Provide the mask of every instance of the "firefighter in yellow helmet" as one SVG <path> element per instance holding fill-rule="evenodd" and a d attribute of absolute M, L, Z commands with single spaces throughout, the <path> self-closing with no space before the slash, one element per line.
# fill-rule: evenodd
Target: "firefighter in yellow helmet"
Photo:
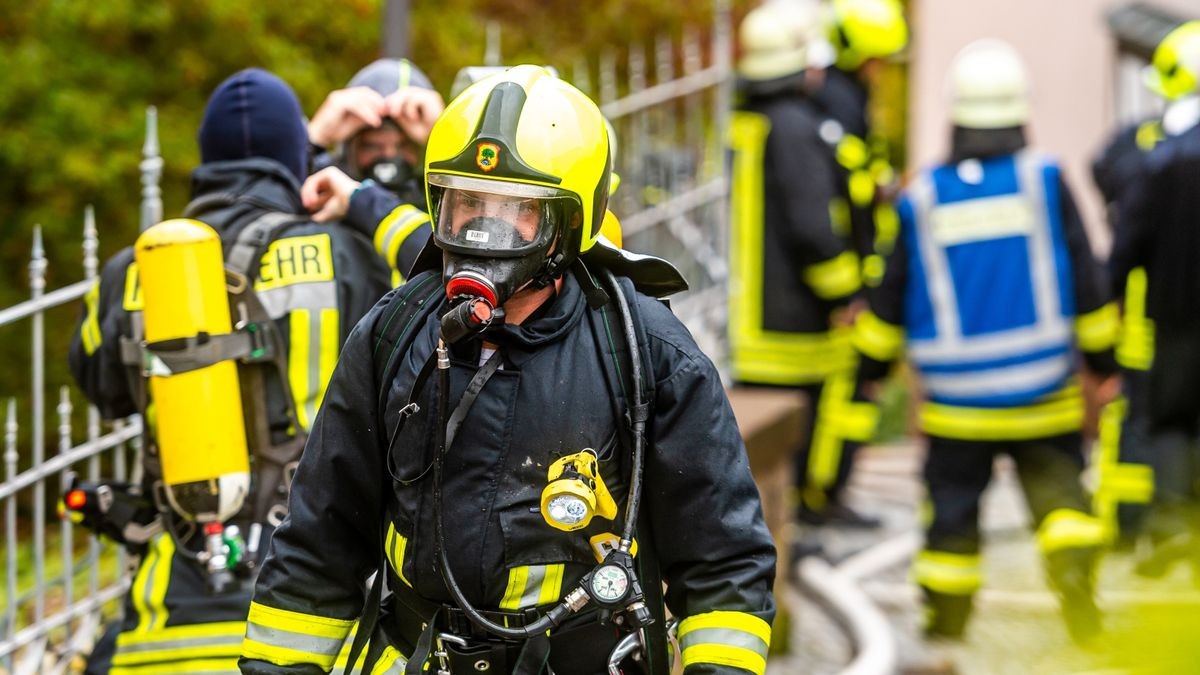
<path fill-rule="evenodd" d="M 820 116 L 810 97 L 820 64 L 810 64 L 820 40 L 820 22 L 786 3 L 770 3 L 748 13 L 739 30 L 742 55 L 738 63 L 741 103 L 731 118 L 733 173 L 731 239 L 730 336 L 733 376 L 739 384 L 798 388 L 808 395 L 811 405 L 804 445 L 796 455 L 794 475 L 798 517 L 812 524 L 870 525 L 874 523 L 840 502 L 858 442 L 869 439 L 874 429 L 874 410 L 855 398 L 855 358 L 844 330 L 834 318 L 845 313 L 860 287 L 859 259 L 848 243 L 833 230 L 830 203 L 838 192 L 835 159 L 820 134 Z"/>
<path fill-rule="evenodd" d="M 1115 372 L 1116 310 L 1108 298 L 1099 264 L 1093 257 L 1082 221 L 1057 162 L 1025 147 L 1025 127 L 1029 120 L 1028 82 L 1020 59 L 1013 47 L 997 40 L 979 40 L 962 49 L 951 67 L 953 137 L 949 159 L 917 176 L 899 200 L 900 234 L 881 285 L 870 292 L 870 309 L 856 317 L 855 344 L 865 356 L 863 370 L 871 378 L 883 377 L 892 361 L 907 353 L 925 395 L 919 422 L 929 444 L 923 472 L 931 510 L 924 547 L 915 560 L 914 576 L 926 596 L 929 635 L 957 638 L 964 633 L 975 593 L 983 583 L 978 505 L 999 453 L 1013 458 L 1033 516 L 1037 541 L 1072 637 L 1081 643 L 1094 638 L 1101 622 L 1093 597 L 1093 568 L 1104 541 L 1103 523 L 1091 515 L 1080 484 L 1084 406 L 1078 381 L 1080 363 L 1105 378 Z M 1109 377 L 1104 388 L 1115 391 L 1116 380 Z"/>
<path fill-rule="evenodd" d="M 640 644 L 646 672 L 670 672 L 664 609 L 676 617 L 685 673 L 763 673 L 770 635 L 774 554 L 739 434 L 717 372 L 679 321 L 655 297 L 683 289 L 682 279 L 666 261 L 621 253 L 598 236 L 608 197 L 610 154 L 600 110 L 583 94 L 538 66 L 518 66 L 472 85 L 450 103 L 430 136 L 425 173 L 435 238 L 407 283 L 384 298 L 359 325 L 343 353 L 294 484 L 290 515 L 278 531 L 258 581 L 240 664 L 244 673 L 327 672 L 357 619 L 354 658 L 367 636 L 365 672 L 592 673 L 637 666 L 614 647 Z M 377 570 L 376 581 L 364 599 L 363 582 Z"/>
<path fill-rule="evenodd" d="M 1155 468 L 1154 498 L 1145 524 L 1145 546 L 1138 546 L 1137 572 L 1152 577 L 1164 575 L 1175 562 L 1200 559 L 1200 523 L 1197 519 L 1198 506 L 1196 437 L 1200 430 L 1200 407 L 1196 404 L 1200 335 L 1197 267 L 1200 262 L 1195 216 L 1199 204 L 1194 187 L 1200 176 L 1200 22 L 1189 22 L 1172 31 L 1159 45 L 1147 74 L 1149 87 L 1175 100 L 1162 121 L 1167 135 L 1149 153 L 1127 196 L 1117 224 L 1109 272 L 1116 294 L 1128 297 L 1134 282 L 1144 283 L 1145 325 L 1153 342 L 1147 384 L 1147 439 Z M 1137 307 L 1125 306 L 1127 328 Z M 1145 270 L 1139 279 L 1135 271 Z"/>
<path fill-rule="evenodd" d="M 1118 548 L 1131 549 L 1144 526 L 1148 505 L 1153 500 L 1155 479 L 1153 447 L 1147 442 L 1149 369 L 1154 357 L 1154 323 L 1146 314 L 1147 279 L 1145 266 L 1130 269 L 1123 282 L 1121 339 L 1115 352 L 1123 372 L 1123 395 L 1102 411 L 1095 462 L 1097 479 L 1094 502 L 1097 515 L 1104 517 Z M 1143 79 L 1148 89 L 1167 100 L 1163 112 L 1120 128 L 1108 141 L 1092 165 L 1093 179 L 1108 206 L 1108 223 L 1115 228 L 1146 170 L 1148 158 L 1164 141 L 1189 131 L 1200 117 L 1200 97 L 1196 96 L 1184 59 L 1191 43 L 1193 50 L 1200 34 L 1200 22 L 1194 21 L 1177 26 L 1160 42 L 1151 64 L 1145 68 Z"/>
<path fill-rule="evenodd" d="M 851 240 L 862 261 L 864 281 L 867 285 L 877 285 L 883 274 L 883 259 L 890 250 L 896 236 L 897 222 L 892 202 L 898 189 L 887 140 L 872 129 L 870 107 L 871 94 L 878 76 L 882 60 L 900 52 L 908 44 L 908 29 L 899 0 L 831 0 L 827 12 L 827 33 L 835 55 L 834 64 L 826 70 L 823 83 L 813 96 L 825 119 L 822 129 L 823 137 L 834 147 L 845 185 L 845 194 L 834 203 L 835 227 Z"/>

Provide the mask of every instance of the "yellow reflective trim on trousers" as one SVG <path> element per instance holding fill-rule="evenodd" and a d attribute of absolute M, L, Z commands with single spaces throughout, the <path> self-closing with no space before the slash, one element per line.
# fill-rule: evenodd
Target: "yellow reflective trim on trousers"
<path fill-rule="evenodd" d="M 175 550 L 174 539 L 166 533 L 158 535 L 152 542 L 145 558 L 140 566 L 131 590 L 134 606 L 139 618 L 135 631 L 141 633 L 158 630 L 165 625 L 168 614 L 165 604 L 167 588 L 170 582 L 170 571 Z"/>
<path fill-rule="evenodd" d="M 1106 539 L 1104 524 L 1096 517 L 1073 509 L 1061 508 L 1049 513 L 1039 527 L 1036 535 L 1040 549 L 1045 556 L 1065 549 L 1094 547 L 1103 544 Z"/>
<path fill-rule="evenodd" d="M 246 621 L 227 621 L 166 627 L 150 632 L 141 633 L 132 631 L 119 634 L 116 642 L 118 646 L 134 646 L 154 644 L 166 641 L 186 640 L 197 638 L 224 637 L 237 637 L 239 642 L 245 631 Z"/>
<path fill-rule="evenodd" d="M 806 487 L 824 489 L 833 484 L 837 475 L 846 440 L 869 441 L 877 422 L 874 406 L 852 402 L 855 372 L 851 369 L 831 376 L 824 381 L 816 413 L 818 417 L 814 425 L 813 436 L 809 449 L 807 477 L 808 481 Z"/>
<path fill-rule="evenodd" d="M 1113 347 L 1117 342 L 1120 329 L 1119 313 L 1116 304 L 1110 302 L 1091 312 L 1077 316 L 1075 320 L 1076 337 L 1079 348 L 1086 352 L 1099 352 Z"/>
<path fill-rule="evenodd" d="M 395 528 L 393 523 L 389 523 L 388 530 L 385 542 L 385 549 L 388 553 L 389 561 L 397 575 L 403 583 L 412 588 L 411 582 L 406 577 L 403 571 L 403 567 L 408 541 L 407 537 L 400 534 Z"/>
<path fill-rule="evenodd" d="M 252 601 L 249 609 L 247 622 L 270 628 L 324 638 L 345 639 L 355 622 L 354 620 L 345 620 L 303 613 L 268 606 Z"/>
<path fill-rule="evenodd" d="M 1146 316 L 1146 297 L 1148 282 L 1145 268 L 1140 267 L 1131 270 L 1127 277 L 1123 308 L 1124 309 L 1116 351 L 1117 360 L 1123 367 L 1135 370 L 1148 370 L 1152 363 L 1154 354 L 1155 330 L 1154 322 Z"/>
<path fill-rule="evenodd" d="M 851 334 L 851 341 L 857 351 L 877 361 L 888 363 L 897 358 L 904 346 L 905 330 L 900 326 L 886 322 L 869 310 L 865 310 L 856 317 Z"/>
<path fill-rule="evenodd" d="M 99 325 L 99 300 L 100 282 L 97 278 L 84 295 L 85 317 L 80 329 L 82 345 L 87 356 L 91 356 L 102 343 L 102 336 Z"/>
<path fill-rule="evenodd" d="M 1141 464 L 1131 463 L 1119 463 L 1101 470 L 1097 495 L 1102 494 L 1119 503 L 1137 503 L 1142 504 L 1149 503 L 1152 499 L 1155 491 L 1153 467 Z"/>
<path fill-rule="evenodd" d="M 861 288 L 860 267 L 857 255 L 851 251 L 846 251 L 830 259 L 810 265 L 803 270 L 802 275 L 805 282 L 819 298 L 830 300 L 848 297 Z"/>
<path fill-rule="evenodd" d="M 161 675 L 165 672 L 174 673 L 204 673 L 208 674 L 221 673 L 240 674 L 237 658 L 213 659 L 191 660 L 185 663 L 169 663 L 169 670 L 164 670 L 164 663 L 158 663 L 136 666 L 114 666 L 108 671 L 110 675 Z"/>
<path fill-rule="evenodd" d="M 948 595 L 971 595 L 981 587 L 983 581 L 981 555 L 975 554 L 960 554 L 926 549 L 919 552 L 914 560 L 913 571 L 914 580 L 920 585 L 932 591 Z"/>
<path fill-rule="evenodd" d="M 743 648 L 712 644 L 700 644 L 682 650 L 681 659 L 682 665 L 685 669 L 695 664 L 713 664 L 741 668 L 757 675 L 764 675 L 766 667 L 766 660 L 756 652 Z"/>
<path fill-rule="evenodd" d="M 946 438 L 968 440 L 1025 440 L 1076 432 L 1082 428 L 1084 412 L 1083 402 L 1076 389 L 1075 394 L 1058 400 L 1026 406 L 1007 408 L 980 408 L 947 405 L 929 402 L 923 404 L 920 413 L 920 428 L 927 434 Z"/>

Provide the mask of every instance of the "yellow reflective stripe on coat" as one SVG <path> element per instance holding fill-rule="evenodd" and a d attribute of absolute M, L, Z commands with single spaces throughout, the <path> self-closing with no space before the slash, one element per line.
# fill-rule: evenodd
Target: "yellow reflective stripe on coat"
<path fill-rule="evenodd" d="M 821 333 L 789 333 L 755 330 L 744 326 L 731 337 L 731 358 L 734 377 L 739 380 L 764 384 L 795 385 L 819 382 L 833 374 L 853 367 L 857 359 L 850 343 L 849 331 L 838 330 Z"/>
<path fill-rule="evenodd" d="M 1136 370 L 1148 370 L 1152 363 L 1154 354 L 1155 332 L 1154 322 L 1146 316 L 1146 297 L 1148 281 L 1145 268 L 1140 267 L 1131 270 L 1127 277 L 1126 281 L 1120 337 L 1116 350 L 1117 361 L 1125 368 Z"/>
<path fill-rule="evenodd" d="M 354 624 L 354 620 L 343 620 L 280 609 L 252 602 L 250 607 L 245 638 L 242 644 L 242 657 L 261 660 L 282 666 L 305 664 L 313 664 L 326 671 L 332 668 Z"/>
<path fill-rule="evenodd" d="M 510 569 L 505 593 L 499 606 L 503 610 L 515 610 L 539 606 L 553 603 L 560 599 L 564 568 L 564 564 L 551 564 L 547 565 L 519 566 Z"/>
<path fill-rule="evenodd" d="M 685 669 L 696 664 L 715 664 L 741 668 L 760 675 L 765 672 L 766 662 L 771 636 L 770 624 L 758 617 L 748 613 L 729 611 L 715 611 L 686 618 L 680 624 L 678 630 L 682 664 Z"/>
<path fill-rule="evenodd" d="M 169 615 L 165 602 L 175 550 L 174 540 L 169 534 L 161 533 L 153 539 L 135 577 L 130 591 L 134 607 L 139 619 L 134 632 L 142 633 L 162 629 Z"/>
<path fill-rule="evenodd" d="M 1153 119 L 1142 123 L 1137 128 L 1135 134 L 1135 142 L 1138 148 L 1144 152 L 1148 152 L 1154 149 L 1159 142 L 1165 140 L 1166 136 L 1162 126 L 1161 120 Z"/>
<path fill-rule="evenodd" d="M 1119 313 L 1115 303 L 1107 303 L 1099 308 L 1088 313 L 1077 316 L 1075 322 L 1077 343 L 1080 349 L 1085 352 L 1099 352 L 1113 347 L 1117 342 L 1120 328 Z"/>
<path fill-rule="evenodd" d="M 981 408 L 949 405 L 927 402 L 922 405 L 920 413 L 920 428 L 927 434 L 945 438 L 967 440 L 1024 440 L 1076 432 L 1083 428 L 1084 404 L 1077 386 L 1072 385 L 1061 390 L 1042 403 L 1008 408 Z"/>
<path fill-rule="evenodd" d="M 904 345 L 905 333 L 902 327 L 883 320 L 869 310 L 865 310 L 856 317 L 851 334 L 851 340 L 854 347 L 858 352 L 874 360 L 886 363 L 897 359 Z"/>
<path fill-rule="evenodd" d="M 914 561 L 913 572 L 914 580 L 921 586 L 938 593 L 949 595 L 971 595 L 981 587 L 983 579 L 981 558 L 979 554 L 961 554 L 931 550 L 921 550 Z"/>
<path fill-rule="evenodd" d="M 430 219 L 427 213 L 412 205 L 402 204 L 382 219 L 376 228 L 373 239 L 374 246 L 377 252 L 393 270 L 393 281 L 396 286 L 404 282 L 403 274 L 408 270 L 400 270 L 396 267 L 397 257 L 400 247 L 407 238 L 421 226 L 430 224 Z"/>
<path fill-rule="evenodd" d="M 336 363 L 340 347 L 339 332 L 339 311 L 335 308 L 305 309 L 297 308 L 290 311 L 289 320 L 289 340 L 288 369 L 289 383 L 296 406 L 296 411 L 299 423 L 306 430 L 310 428 L 321 403 Z"/>
<path fill-rule="evenodd" d="M 246 624 L 242 620 L 175 626 L 140 633 L 133 631 L 118 634 L 112 664 L 116 673 L 119 667 L 147 668 L 151 666 L 158 666 L 158 672 L 178 672 L 198 661 L 206 662 L 223 661 L 223 670 L 236 671 Z"/>
<path fill-rule="evenodd" d="M 141 311 L 145 308 L 140 283 L 140 277 L 136 262 L 132 262 L 126 269 L 125 285 L 123 291 L 123 295 L 122 306 L 125 311 L 130 312 Z"/>
<path fill-rule="evenodd" d="M 1098 518 L 1074 509 L 1060 508 L 1047 515 L 1038 528 L 1036 536 L 1040 549 L 1045 556 L 1065 549 L 1080 548 L 1088 548 L 1102 545 L 1105 540 L 1105 532 L 1103 524 Z"/>
<path fill-rule="evenodd" d="M 99 303 L 100 281 L 96 278 L 84 296 L 85 317 L 80 329 L 82 345 L 87 356 L 91 356 L 102 343 L 102 336 L 99 325 Z"/>
<path fill-rule="evenodd" d="M 402 582 L 412 588 L 411 582 L 406 577 L 403 570 L 403 566 L 408 542 L 408 538 L 398 533 L 393 524 L 389 522 L 387 534 L 385 540 L 385 550 L 389 561 L 393 569 Z"/>
<path fill-rule="evenodd" d="M 857 255 L 851 251 L 846 251 L 830 259 L 810 265 L 803 270 L 802 274 L 804 280 L 818 297 L 827 300 L 846 298 L 861 289 L 860 267 Z"/>
<path fill-rule="evenodd" d="M 387 645 L 378 659 L 372 668 L 371 675 L 403 675 L 405 669 L 407 665 L 407 658 L 391 645 Z"/>

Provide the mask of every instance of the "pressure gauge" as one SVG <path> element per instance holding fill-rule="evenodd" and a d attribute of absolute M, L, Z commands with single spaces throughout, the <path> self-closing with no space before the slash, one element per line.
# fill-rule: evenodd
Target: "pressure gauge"
<path fill-rule="evenodd" d="M 606 564 L 596 569 L 590 581 L 590 590 L 593 597 L 600 603 L 617 603 L 629 593 L 630 581 L 628 573 L 622 566 L 615 564 Z"/>

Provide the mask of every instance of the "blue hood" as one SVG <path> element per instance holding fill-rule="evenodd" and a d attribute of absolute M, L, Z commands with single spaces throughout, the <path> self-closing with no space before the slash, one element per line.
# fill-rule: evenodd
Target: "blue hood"
<path fill-rule="evenodd" d="M 280 162 L 300 183 L 306 178 L 308 165 L 308 140 L 302 109 L 293 91 L 283 80 L 264 70 L 253 68 L 237 72 L 220 84 L 209 99 L 198 134 L 202 163 L 258 158 L 267 158 Z"/>

